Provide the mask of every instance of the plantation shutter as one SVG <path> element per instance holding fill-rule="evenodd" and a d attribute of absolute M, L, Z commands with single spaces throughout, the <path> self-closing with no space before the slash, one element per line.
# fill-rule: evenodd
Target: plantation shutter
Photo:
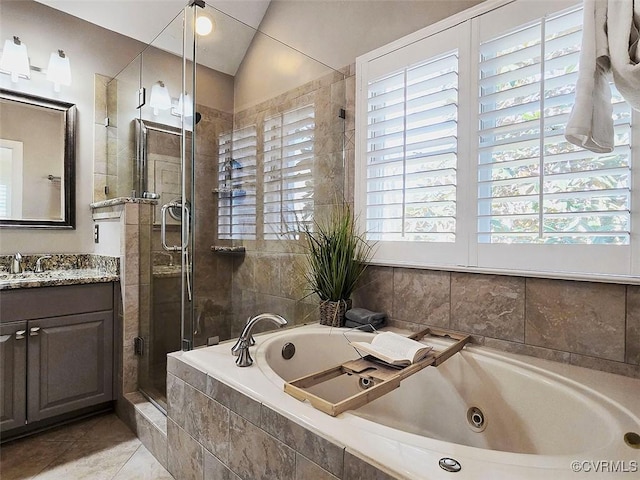
<path fill-rule="evenodd" d="M 220 239 L 246 239 L 251 240 L 256 238 L 256 163 L 257 139 L 255 126 L 250 126 L 219 136 L 219 168 L 218 172 L 219 186 L 217 190 L 218 196 L 218 234 Z"/>
<path fill-rule="evenodd" d="M 582 10 L 577 6 L 516 27 L 483 40 L 479 49 L 478 235 L 478 243 L 537 244 L 585 244 L 624 245 L 630 242 L 630 226 L 631 110 L 612 85 L 615 134 L 615 150 L 610 154 L 598 155 L 570 144 L 564 138 L 564 129 L 574 102 L 582 33 Z"/>
<path fill-rule="evenodd" d="M 264 238 L 272 240 L 296 237 L 300 229 L 310 225 L 313 217 L 313 201 L 314 185 L 313 174 L 315 115 L 314 105 L 310 104 L 266 119 L 264 120 Z"/>
<path fill-rule="evenodd" d="M 368 118 L 366 159 L 367 169 L 366 190 L 367 194 L 366 225 L 369 238 L 376 240 L 454 242 L 456 233 L 456 185 L 458 118 L 458 51 L 452 50 L 387 76 L 370 81 L 368 87 Z"/>

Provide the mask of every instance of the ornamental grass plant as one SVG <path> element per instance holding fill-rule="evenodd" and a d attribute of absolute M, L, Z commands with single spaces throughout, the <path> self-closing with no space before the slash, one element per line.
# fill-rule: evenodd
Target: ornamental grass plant
<path fill-rule="evenodd" d="M 330 302 L 338 302 L 344 306 L 351 303 L 350 298 L 365 270 L 372 256 L 373 248 L 358 231 L 355 218 L 348 204 L 344 202 L 334 207 L 326 221 L 314 221 L 311 227 L 305 227 L 307 254 L 307 266 L 305 274 L 310 294 L 315 293 L 320 299 L 321 312 L 323 304 Z"/>

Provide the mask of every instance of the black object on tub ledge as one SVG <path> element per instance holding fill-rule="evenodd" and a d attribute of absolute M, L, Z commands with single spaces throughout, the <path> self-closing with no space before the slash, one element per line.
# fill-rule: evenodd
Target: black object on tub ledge
<path fill-rule="evenodd" d="M 345 313 L 345 327 L 352 328 L 362 327 L 364 325 L 371 325 L 375 330 L 385 325 L 386 321 L 386 314 L 381 312 L 375 312 L 362 308 L 352 308 Z"/>

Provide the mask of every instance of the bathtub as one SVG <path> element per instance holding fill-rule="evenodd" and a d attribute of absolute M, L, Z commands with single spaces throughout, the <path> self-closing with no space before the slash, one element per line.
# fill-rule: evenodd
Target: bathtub
<path fill-rule="evenodd" d="M 236 368 L 227 344 L 186 352 L 183 359 L 312 431 L 346 448 L 351 452 L 394 477 L 404 479 L 497 479 L 578 478 L 598 472 L 597 478 L 635 478 L 640 469 L 640 424 L 640 380 L 470 345 L 438 367 L 429 367 L 403 381 L 399 388 L 357 410 L 347 411 L 333 418 L 283 392 L 285 382 L 357 357 L 344 335 L 345 330 L 316 325 L 309 325 L 256 336 L 256 346 L 251 349 L 255 364 L 247 368 Z M 345 375 L 313 388 L 315 394 L 336 402 L 362 389 L 357 377 Z M 458 473 L 446 472 L 440 465 L 442 458 L 452 458 L 462 467 Z M 283 359 L 282 348 L 287 343 L 295 344 L 295 355 L 289 360 Z M 366 340 L 371 334 L 346 330 L 349 340 Z M 437 351 L 448 345 L 447 340 L 428 339 Z"/>

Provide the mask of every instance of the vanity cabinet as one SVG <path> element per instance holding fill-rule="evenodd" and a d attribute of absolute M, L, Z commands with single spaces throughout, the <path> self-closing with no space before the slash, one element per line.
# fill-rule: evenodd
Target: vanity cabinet
<path fill-rule="evenodd" d="M 41 421 L 113 400 L 113 307 L 114 283 L 0 290 L 0 356 L 2 360 L 0 371 L 2 390 L 0 397 L 0 430 L 4 431 Z"/>
<path fill-rule="evenodd" d="M 27 322 L 12 322 L 0 325 L 0 432 L 25 425 L 26 417 L 26 361 L 27 347 L 26 334 Z"/>

